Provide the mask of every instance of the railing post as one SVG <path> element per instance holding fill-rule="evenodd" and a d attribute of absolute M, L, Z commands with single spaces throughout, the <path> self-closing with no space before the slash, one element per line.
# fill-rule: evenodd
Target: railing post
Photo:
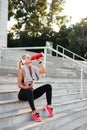
<path fill-rule="evenodd" d="M 63 60 L 64 58 L 64 47 L 63 49 Z"/>
<path fill-rule="evenodd" d="M 56 49 L 58 52 L 58 46 L 57 44 Z M 56 53 L 56 56 L 58 56 L 58 53 Z"/>
<path fill-rule="evenodd" d="M 74 64 L 75 54 L 73 54 L 73 66 Z"/>
<path fill-rule="evenodd" d="M 81 98 L 83 98 L 83 67 L 81 65 L 81 84 L 80 88 Z"/>
<path fill-rule="evenodd" d="M 0 63 L 1 61 L 1 47 L 0 49 Z"/>
<path fill-rule="evenodd" d="M 46 61 L 47 51 L 47 47 L 45 47 L 44 50 L 44 65 L 46 69 Z"/>

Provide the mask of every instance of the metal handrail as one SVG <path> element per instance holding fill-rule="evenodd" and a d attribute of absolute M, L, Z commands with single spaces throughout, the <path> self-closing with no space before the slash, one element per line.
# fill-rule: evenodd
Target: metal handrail
<path fill-rule="evenodd" d="M 61 52 L 59 52 L 59 51 L 52 48 L 53 47 L 48 47 L 44 46 L 42 47 L 22 47 L 8 48 L 4 48 L 4 47 L 0 49 L 4 50 L 3 49 L 9 50 L 9 49 L 13 50 L 17 49 L 15 50 L 27 50 L 40 49 L 44 49 L 44 56 L 46 60 L 47 50 L 48 49 L 62 56 L 63 56 L 73 62 L 73 59 L 70 57 L 66 55 Z M 75 60 L 74 59 L 74 64 L 75 62 L 78 66 L 79 64 L 79 68 L 81 65 L 82 67 L 87 69 L 87 66 Z M 45 61 L 44 59 L 45 63 L 47 62 Z"/>
<path fill-rule="evenodd" d="M 45 47 L 16 47 L 12 48 L 8 47 L 8 48 L 3 47 L 0 49 L 4 50 L 3 49 L 9 50 L 9 49 L 13 50 L 17 49 L 15 50 L 27 50 L 40 49 L 44 49 L 44 65 L 46 69 L 46 57 L 47 51 L 47 47 L 43 46 Z"/>
<path fill-rule="evenodd" d="M 60 48 L 63 49 L 63 55 L 66 50 L 67 52 L 71 53 L 73 55 L 73 59 L 75 59 L 75 56 L 77 56 L 79 58 L 83 60 L 86 61 L 86 59 L 84 57 L 79 56 L 79 55 L 65 48 L 60 45 L 58 45 L 56 46 L 56 50 L 60 50 L 58 48 Z M 64 56 L 64 55 L 63 56 Z"/>
<path fill-rule="evenodd" d="M 78 62 L 79 61 L 74 60 L 71 58 L 63 54 L 52 48 L 50 48 L 52 51 L 62 56 L 63 56 L 73 62 L 77 64 L 78 67 L 79 65 L 81 73 L 81 79 L 80 77 L 81 81 L 80 91 L 81 93 L 81 98 L 83 98 L 83 72 L 84 70 L 84 73 L 87 68 L 87 66 L 83 64 Z"/>

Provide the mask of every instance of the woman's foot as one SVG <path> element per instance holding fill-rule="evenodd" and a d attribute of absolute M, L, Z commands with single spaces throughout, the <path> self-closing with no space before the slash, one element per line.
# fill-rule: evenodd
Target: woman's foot
<path fill-rule="evenodd" d="M 44 109 L 45 109 L 45 110 L 51 118 L 52 116 L 53 118 L 53 108 L 52 108 L 47 105 L 46 105 Z"/>
<path fill-rule="evenodd" d="M 41 116 L 40 118 L 39 113 L 35 112 L 32 113 L 32 119 L 33 117 L 34 121 L 38 121 L 38 122 L 42 121 Z"/>

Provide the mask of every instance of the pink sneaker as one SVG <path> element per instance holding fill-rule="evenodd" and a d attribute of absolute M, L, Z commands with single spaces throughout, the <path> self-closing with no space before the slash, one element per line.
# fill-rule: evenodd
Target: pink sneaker
<path fill-rule="evenodd" d="M 42 121 L 41 116 L 40 118 L 39 113 L 35 112 L 37 113 L 32 113 L 32 119 L 33 117 L 34 121 L 38 121 L 38 122 Z"/>
<path fill-rule="evenodd" d="M 53 111 L 52 113 L 53 109 L 53 108 L 48 107 L 48 105 L 46 105 L 45 108 L 44 108 L 50 117 L 53 117 Z"/>

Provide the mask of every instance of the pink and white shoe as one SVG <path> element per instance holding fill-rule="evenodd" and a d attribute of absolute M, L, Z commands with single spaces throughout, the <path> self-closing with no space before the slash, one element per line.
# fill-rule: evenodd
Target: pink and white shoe
<path fill-rule="evenodd" d="M 44 109 L 45 109 L 45 110 L 51 118 L 52 117 L 54 116 L 53 113 L 53 108 L 49 107 L 48 106 L 47 104 Z"/>
<path fill-rule="evenodd" d="M 33 120 L 38 122 L 42 121 L 41 116 L 40 118 L 39 113 L 35 112 L 37 113 L 32 113 L 32 118 L 35 119 Z"/>

